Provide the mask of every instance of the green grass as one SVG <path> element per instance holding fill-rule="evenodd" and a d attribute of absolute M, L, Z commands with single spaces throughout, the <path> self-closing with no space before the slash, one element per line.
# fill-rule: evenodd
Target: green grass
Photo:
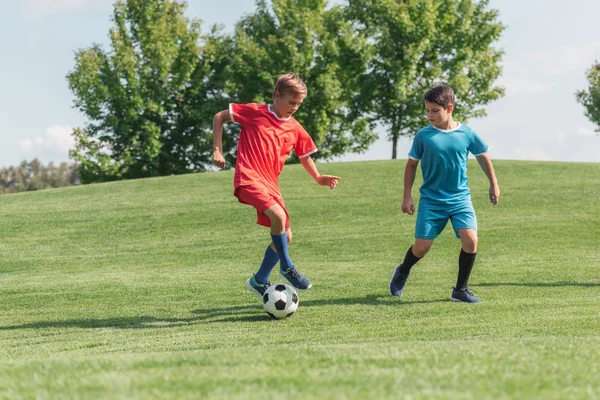
<path fill-rule="evenodd" d="M 403 161 L 320 164 L 321 173 L 339 174 L 345 179 L 335 192 L 316 185 L 300 166 L 287 166 L 280 180 L 294 231 L 291 253 L 300 270 L 312 279 L 313 290 L 302 292 L 298 312 L 287 320 L 271 321 L 243 284 L 259 263 L 268 241 L 267 231 L 255 224 L 255 212 L 232 197 L 232 171 L 123 182 L 0 196 L 0 398 L 225 399 L 326 398 L 463 399 L 600 399 L 600 164 L 495 162 L 502 192 L 500 205 L 493 207 L 487 203 L 487 180 L 475 164 L 470 164 L 470 184 L 480 226 L 479 256 L 470 283 L 484 303 L 476 305 L 458 304 L 448 301 L 456 276 L 460 244 L 448 226 L 429 254 L 414 268 L 402 299 L 389 297 L 387 287 L 393 269 L 413 240 L 415 217 L 400 214 Z"/>

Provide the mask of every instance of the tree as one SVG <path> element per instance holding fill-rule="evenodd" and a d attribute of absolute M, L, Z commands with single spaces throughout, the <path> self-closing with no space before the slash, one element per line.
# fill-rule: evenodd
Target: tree
<path fill-rule="evenodd" d="M 239 21 L 232 39 L 222 41 L 220 50 L 228 56 L 220 58 L 222 62 L 219 68 L 230 101 L 267 103 L 272 102 L 273 88 L 278 75 L 288 72 L 296 72 L 308 85 L 308 95 L 303 104 L 294 116 L 310 134 L 320 150 L 314 157 L 326 159 L 349 152 L 363 152 L 376 138 L 369 119 L 365 118 L 355 104 L 358 91 L 358 80 L 366 66 L 365 39 L 358 37 L 343 17 L 343 8 L 339 6 L 327 8 L 327 0 L 258 0 L 256 11 Z M 236 131 L 232 131 L 231 143 L 223 144 L 229 166 L 233 163 L 235 156 Z"/>
<path fill-rule="evenodd" d="M 454 89 L 457 99 L 455 116 L 465 123 L 468 118 L 486 116 L 484 106 L 503 95 L 504 89 L 493 84 L 501 72 L 500 65 L 502 53 L 491 46 L 499 37 L 504 28 L 497 20 L 498 12 L 487 8 L 489 0 L 350 0 L 345 15 L 358 33 L 366 39 L 370 47 L 367 51 L 370 55 L 367 70 L 361 77 L 362 93 L 360 107 L 370 112 L 374 119 L 388 129 L 388 138 L 392 143 L 392 159 L 397 158 L 397 144 L 400 136 L 413 136 L 424 124 L 423 94 L 435 83 L 446 83 Z"/>
<path fill-rule="evenodd" d="M 588 91 L 581 90 L 576 93 L 576 98 L 585 108 L 585 114 L 591 121 L 597 125 L 596 132 L 600 132 L 600 64 L 597 60 L 594 65 L 587 71 L 587 77 L 589 84 Z"/>
<path fill-rule="evenodd" d="M 114 25 L 110 30 L 110 51 L 106 52 L 98 45 L 77 51 L 75 69 L 67 75 L 69 86 L 75 95 L 75 107 L 84 113 L 89 121 L 85 127 L 73 130 L 77 146 L 69 154 L 80 164 L 81 180 L 88 182 L 184 173 L 204 169 L 208 160 L 204 136 L 199 133 L 209 125 L 212 116 L 200 115 L 189 107 L 190 91 L 196 90 L 192 82 L 203 82 L 209 69 L 200 59 L 200 23 L 196 20 L 189 20 L 183 15 L 187 3 L 177 0 L 116 0 L 112 20 Z"/>
<path fill-rule="evenodd" d="M 19 166 L 12 166 L 0 169 L 0 194 L 26 191 L 30 191 L 74 185 L 80 184 L 78 176 L 78 166 L 75 164 L 68 164 L 64 161 L 57 167 L 51 162 L 45 167 L 37 158 L 30 161 L 22 161 Z"/>

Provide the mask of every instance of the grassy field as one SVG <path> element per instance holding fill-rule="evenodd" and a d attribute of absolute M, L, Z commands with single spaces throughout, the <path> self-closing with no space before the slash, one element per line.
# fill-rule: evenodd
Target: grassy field
<path fill-rule="evenodd" d="M 475 306 L 448 301 L 456 276 L 460 244 L 449 227 L 413 271 L 402 299 L 389 297 L 387 286 L 393 269 L 412 242 L 415 217 L 400 214 L 403 161 L 321 164 L 320 172 L 340 175 L 345 179 L 335 192 L 316 185 L 300 166 L 287 166 L 280 180 L 295 232 L 290 254 L 300 270 L 313 280 L 313 289 L 300 293 L 300 308 L 289 320 L 271 321 L 244 283 L 260 262 L 268 240 L 267 231 L 255 224 L 255 212 L 232 197 L 232 171 L 94 185 L 0 196 L 0 398 L 205 399 L 348 398 L 441 399 L 598 399 L 600 390 L 600 164 L 495 162 L 502 192 L 500 204 L 493 208 L 487 201 L 487 180 L 476 164 L 470 164 L 470 184 L 480 227 L 479 253 L 470 285 L 484 302 Z"/>

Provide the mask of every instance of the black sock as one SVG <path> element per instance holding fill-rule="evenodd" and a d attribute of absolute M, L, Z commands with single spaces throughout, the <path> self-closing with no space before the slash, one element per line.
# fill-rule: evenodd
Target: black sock
<path fill-rule="evenodd" d="M 459 268 L 458 277 L 456 285 L 456 289 L 466 289 L 470 275 L 474 265 L 477 253 L 467 253 L 461 248 L 459 259 Z"/>
<path fill-rule="evenodd" d="M 411 246 L 408 250 L 402 263 L 398 271 L 404 274 L 407 275 L 409 274 L 411 269 L 421 258 L 414 255 L 412 251 L 413 246 Z"/>

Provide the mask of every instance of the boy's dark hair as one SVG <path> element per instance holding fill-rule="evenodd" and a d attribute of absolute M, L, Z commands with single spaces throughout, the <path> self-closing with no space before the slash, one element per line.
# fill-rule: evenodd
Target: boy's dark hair
<path fill-rule="evenodd" d="M 438 104 L 446 108 L 447 108 L 449 104 L 455 104 L 455 96 L 453 90 L 449 86 L 443 85 L 436 85 L 427 91 L 424 96 L 424 100 L 429 102 Z"/>

